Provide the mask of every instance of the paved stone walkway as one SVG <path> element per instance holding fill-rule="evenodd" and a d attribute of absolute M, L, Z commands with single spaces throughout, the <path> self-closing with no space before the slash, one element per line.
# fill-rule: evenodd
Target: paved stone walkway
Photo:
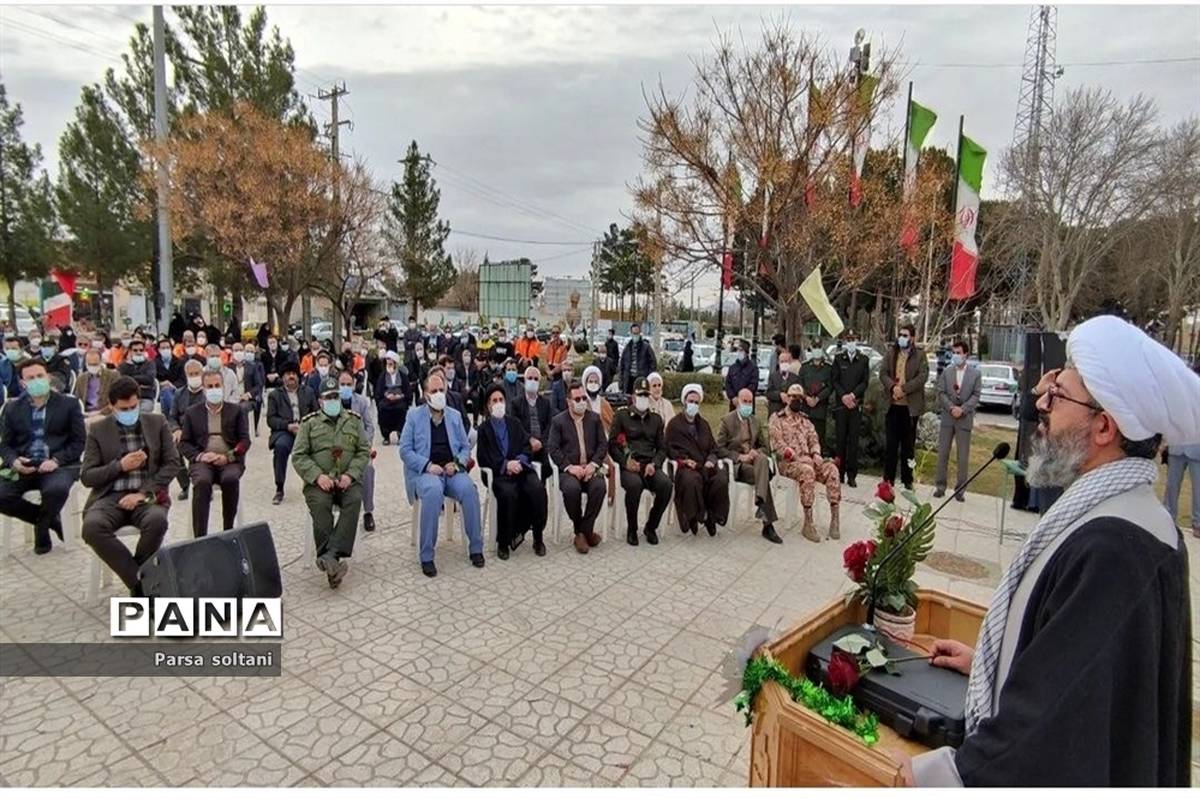
<path fill-rule="evenodd" d="M 729 701 L 737 688 L 722 672 L 726 655 L 752 624 L 784 629 L 849 587 L 840 567 L 844 544 L 868 533 L 861 510 L 874 484 L 845 492 L 842 541 L 814 544 L 799 537 L 797 518 L 787 519 L 783 547 L 765 542 L 747 518 L 712 539 L 666 530 L 658 547 L 629 545 L 611 537 L 585 557 L 574 552 L 565 536 L 538 559 L 527 544 L 505 563 L 489 554 L 486 569 L 471 568 L 459 537 L 439 548 L 437 579 L 422 577 L 409 541 L 409 518 L 397 450 L 383 447 L 378 458 L 377 532 L 360 536 L 349 574 L 335 593 L 311 565 L 300 561 L 307 518 L 294 473 L 284 505 L 271 506 L 272 480 L 265 428 L 251 450 L 243 490 L 244 521 L 269 520 L 284 569 L 282 678 L 33 678 L 0 680 L 0 786 L 171 786 L 418 786 L 745 786 L 749 771 L 749 732 Z M 15 556 L 0 563 L 0 641 L 107 641 L 109 589 L 96 604 L 84 602 L 90 552 L 77 544 L 38 558 L 19 540 Z M 922 567 L 918 582 L 985 602 L 1018 543 L 1010 536 L 998 543 L 996 499 L 972 495 L 966 504 L 951 503 L 939 526 L 936 550 L 980 560 L 990 568 L 981 581 L 964 580 Z M 188 502 L 173 506 L 168 541 L 189 536 Z M 1009 528 L 1029 529 L 1033 516 L 1009 513 Z"/>

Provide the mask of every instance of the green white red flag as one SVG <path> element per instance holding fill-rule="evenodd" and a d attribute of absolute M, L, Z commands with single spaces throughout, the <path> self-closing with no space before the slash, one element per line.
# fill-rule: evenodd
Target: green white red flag
<path fill-rule="evenodd" d="M 976 239 L 976 230 L 980 205 L 980 197 L 983 169 L 987 154 L 985 149 L 969 138 L 960 134 L 958 173 L 955 214 L 955 236 L 950 270 L 949 299 L 962 300 L 969 298 L 975 293 L 975 283 L 978 260 L 978 247 Z"/>
<path fill-rule="evenodd" d="M 858 208 L 863 200 L 861 178 L 870 141 L 870 115 L 874 93 L 880 79 L 870 75 L 862 75 L 857 92 L 858 114 L 862 121 L 852 143 L 852 169 L 849 201 L 852 208 Z"/>
<path fill-rule="evenodd" d="M 50 271 L 53 279 L 41 281 L 39 293 L 41 302 L 42 322 L 44 328 L 69 326 L 71 323 L 73 302 L 72 297 L 77 277 L 70 273 L 54 269 Z"/>
<path fill-rule="evenodd" d="M 903 197 L 907 204 L 915 190 L 918 164 L 921 150 L 926 139 L 937 119 L 936 113 L 910 99 L 906 127 L 907 134 L 905 143 Z M 900 237 L 901 246 L 912 255 L 919 238 L 919 233 L 916 221 L 906 214 L 905 222 Z"/>

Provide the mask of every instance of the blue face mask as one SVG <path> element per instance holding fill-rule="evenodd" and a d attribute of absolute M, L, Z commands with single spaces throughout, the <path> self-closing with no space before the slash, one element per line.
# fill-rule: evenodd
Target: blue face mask
<path fill-rule="evenodd" d="M 27 381 L 25 385 L 26 391 L 31 397 L 39 397 L 46 396 L 50 391 L 50 385 L 48 377 L 39 377 Z"/>
<path fill-rule="evenodd" d="M 140 408 L 135 406 L 133 408 L 121 410 L 114 410 L 114 415 L 118 423 L 123 426 L 130 427 L 137 423 L 140 412 Z"/>
<path fill-rule="evenodd" d="M 224 389 L 220 388 L 207 388 L 205 391 L 206 403 L 213 405 L 219 405 L 223 403 L 224 397 Z"/>
<path fill-rule="evenodd" d="M 57 351 L 56 347 L 52 346 L 42 346 L 40 350 L 43 360 L 49 360 L 55 355 Z"/>
<path fill-rule="evenodd" d="M 909 342 L 909 337 L 906 335 L 902 335 L 898 337 L 897 342 L 899 348 L 904 349 L 908 348 Z"/>
<path fill-rule="evenodd" d="M 221 366 L 221 361 L 218 356 L 215 356 L 206 358 L 206 363 L 209 369 L 219 369 Z"/>
<path fill-rule="evenodd" d="M 685 413 L 690 418 L 694 418 L 699 413 L 700 407 L 698 403 L 690 402 L 685 404 Z"/>
<path fill-rule="evenodd" d="M 754 413 L 754 409 L 753 405 L 739 405 L 738 410 L 739 413 L 742 418 L 747 418 L 751 417 Z"/>
<path fill-rule="evenodd" d="M 347 400 L 351 399 L 353 392 L 353 386 L 339 386 L 339 390 L 340 400 Z"/>
<path fill-rule="evenodd" d="M 322 409 L 325 414 L 331 417 L 336 417 L 341 413 L 342 409 L 341 398 L 336 398 L 334 399 L 327 399 L 322 401 Z"/>
<path fill-rule="evenodd" d="M 858 350 L 858 346 L 856 342 L 847 342 L 845 345 L 845 352 L 852 358 L 856 356 Z"/>
<path fill-rule="evenodd" d="M 508 383 L 515 383 L 517 379 L 517 373 L 511 371 L 505 373 L 505 378 Z"/>
<path fill-rule="evenodd" d="M 965 354 L 952 354 L 952 362 L 955 367 L 961 367 L 965 365 L 967 359 Z"/>
<path fill-rule="evenodd" d="M 14 363 L 22 359 L 22 350 L 9 348 L 5 350 L 5 355 L 9 361 L 14 362 Z"/>

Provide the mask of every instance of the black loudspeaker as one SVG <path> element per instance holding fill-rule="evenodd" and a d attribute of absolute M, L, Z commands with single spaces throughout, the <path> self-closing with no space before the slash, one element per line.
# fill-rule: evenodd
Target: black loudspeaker
<path fill-rule="evenodd" d="M 269 526 L 265 522 L 164 546 L 138 570 L 143 593 L 150 597 L 243 597 L 276 598 L 282 595 L 281 571 Z"/>
<path fill-rule="evenodd" d="M 1066 360 L 1066 339 L 1056 333 L 1028 332 L 1026 336 L 1025 355 L 1021 383 L 1022 392 L 1016 458 L 1027 465 L 1032 437 L 1038 422 L 1036 402 L 1031 393 L 1045 371 L 1062 367 Z M 1019 509 L 1029 508 L 1029 489 L 1023 478 L 1017 476 L 1012 507 Z"/>

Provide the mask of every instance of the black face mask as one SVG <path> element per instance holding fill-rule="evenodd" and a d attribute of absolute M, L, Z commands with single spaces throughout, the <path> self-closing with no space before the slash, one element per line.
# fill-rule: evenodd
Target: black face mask
<path fill-rule="evenodd" d="M 803 400 L 799 399 L 794 399 L 789 401 L 788 406 L 791 411 L 795 413 L 801 412 L 804 406 Z"/>

